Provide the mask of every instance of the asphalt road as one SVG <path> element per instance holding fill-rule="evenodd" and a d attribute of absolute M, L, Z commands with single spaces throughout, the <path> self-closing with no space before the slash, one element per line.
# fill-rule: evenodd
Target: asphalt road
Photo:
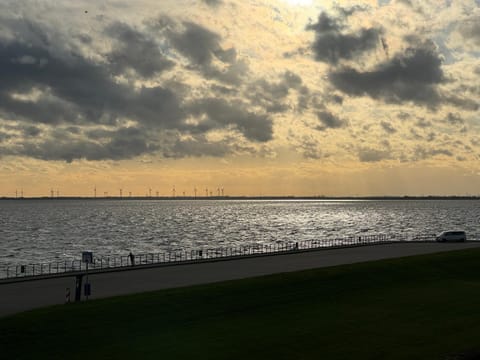
<path fill-rule="evenodd" d="M 287 272 L 384 259 L 480 247 L 480 242 L 476 243 L 405 243 L 389 244 L 285 254 L 280 255 L 191 264 L 128 270 L 90 275 L 90 280 L 92 292 L 90 299 L 100 298 L 170 288 L 209 283 Z M 36 308 L 52 305 L 65 303 L 66 288 L 70 288 L 72 302 L 74 298 L 75 277 L 47 279 L 7 284 L 0 284 L 0 317 Z"/>

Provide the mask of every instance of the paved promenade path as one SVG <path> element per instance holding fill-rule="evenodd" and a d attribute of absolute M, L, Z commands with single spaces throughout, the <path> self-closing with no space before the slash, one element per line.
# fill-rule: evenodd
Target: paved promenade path
<path fill-rule="evenodd" d="M 180 265 L 143 268 L 130 268 L 117 271 L 102 273 L 89 276 L 92 290 L 91 299 L 178 287 L 252 277 L 287 272 L 384 259 L 480 247 L 480 242 L 476 243 L 408 243 L 386 244 L 338 249 L 322 250 L 229 260 Z M 70 287 L 72 302 L 74 298 L 75 277 L 66 277 L 2 284 L 0 282 L 0 317 L 31 309 L 57 304 L 64 304 L 66 289 Z"/>

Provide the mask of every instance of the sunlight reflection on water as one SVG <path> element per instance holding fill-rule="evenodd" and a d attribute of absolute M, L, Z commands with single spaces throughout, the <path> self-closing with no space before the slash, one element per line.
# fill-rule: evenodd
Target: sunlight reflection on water
<path fill-rule="evenodd" d="M 273 201 L 200 200 L 194 201 L 98 200 L 94 201 L 78 200 L 0 201 L 0 265 L 50 261 L 56 259 L 77 258 L 84 249 L 93 250 L 97 256 L 126 255 L 130 250 L 136 253 L 156 252 L 207 247 L 227 247 L 251 244 L 265 244 L 287 241 L 298 241 L 357 235 L 400 233 L 404 234 L 437 233 L 446 229 L 465 229 L 470 236 L 477 236 L 480 217 L 479 200 L 460 200 L 316 201 L 291 200 Z"/>

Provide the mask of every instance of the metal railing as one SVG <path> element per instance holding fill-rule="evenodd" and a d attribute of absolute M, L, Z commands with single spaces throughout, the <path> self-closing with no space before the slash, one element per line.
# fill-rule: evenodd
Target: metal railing
<path fill-rule="evenodd" d="M 435 240 L 435 234 L 423 234 L 414 236 L 401 234 L 387 235 L 379 235 L 353 236 L 348 237 L 300 241 L 296 242 L 282 242 L 269 244 L 236 246 L 232 247 L 192 249 L 177 251 L 169 251 L 158 253 L 146 253 L 122 256 L 95 257 L 94 262 L 88 265 L 88 271 L 125 268 L 124 267 L 170 264 L 175 263 L 186 263 L 206 261 L 217 259 L 287 253 L 294 251 L 306 251 L 310 250 L 368 245 L 401 242 L 429 242 Z M 85 271 L 87 270 L 87 264 L 78 259 L 44 263 L 8 266 L 0 270 L 0 279 L 44 276 Z"/>

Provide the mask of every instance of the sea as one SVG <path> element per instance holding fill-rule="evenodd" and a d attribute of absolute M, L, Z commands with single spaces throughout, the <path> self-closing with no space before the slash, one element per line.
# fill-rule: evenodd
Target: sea
<path fill-rule="evenodd" d="M 90 250 L 97 256 L 124 256 L 130 253 L 159 253 L 169 251 L 258 245 L 328 239 L 351 236 L 401 234 L 406 235 L 437 234 L 445 230 L 465 230 L 469 239 L 480 239 L 480 200 L 471 199 L 465 200 L 416 200 L 290 200 L 153 200 L 81 199 L 77 200 L 57 199 L 0 200 L 0 267 L 23 264 L 40 263 L 79 259 L 83 251 Z"/>

